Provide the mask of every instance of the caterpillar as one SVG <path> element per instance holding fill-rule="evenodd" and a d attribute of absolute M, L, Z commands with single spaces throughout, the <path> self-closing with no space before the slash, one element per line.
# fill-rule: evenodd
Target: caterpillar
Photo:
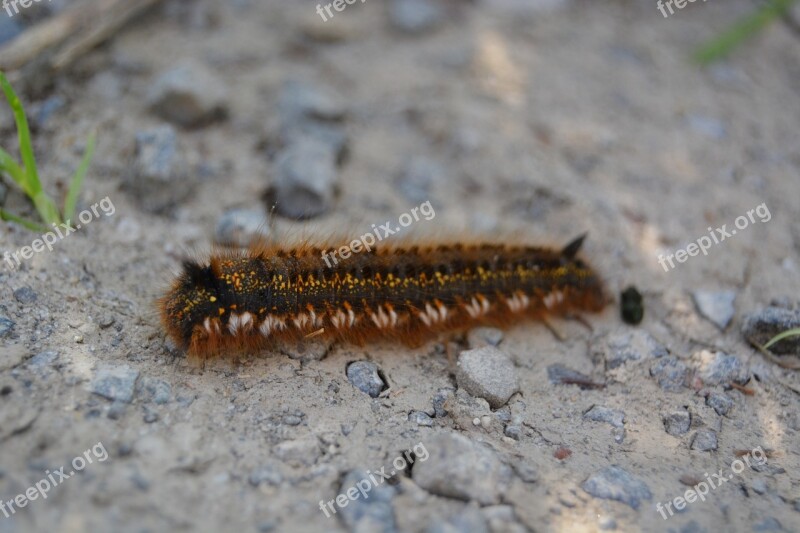
<path fill-rule="evenodd" d="M 379 338 L 398 340 L 413 346 L 442 333 L 464 330 L 477 325 L 505 326 L 522 319 L 544 319 L 548 315 L 601 311 L 607 301 L 599 276 L 577 255 L 585 238 L 584 234 L 560 250 L 503 243 L 381 244 L 328 267 L 323 247 L 307 244 L 295 247 L 259 244 L 245 251 L 214 253 L 207 262 L 184 261 L 182 272 L 158 303 L 163 326 L 176 345 L 188 352 L 189 356 L 200 359 L 269 347 L 275 341 L 299 341 L 312 335 L 359 344 Z"/>

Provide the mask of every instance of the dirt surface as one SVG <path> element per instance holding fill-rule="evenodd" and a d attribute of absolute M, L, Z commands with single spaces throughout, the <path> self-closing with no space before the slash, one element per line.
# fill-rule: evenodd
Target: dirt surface
<path fill-rule="evenodd" d="M 695 3 L 665 20 L 652 2 L 444 2 L 436 25 L 412 35 L 392 27 L 388 6 L 375 0 L 354 3 L 323 24 L 311 1 L 169 2 L 83 59 L 44 95 L 21 95 L 31 114 L 57 96 L 63 105 L 33 126 L 40 170 L 55 194 L 78 163 L 89 131 L 98 130 L 98 146 L 78 209 L 86 209 L 107 197 L 114 208 L 0 278 L 3 337 L 0 344 L 0 499 L 8 501 L 93 447 L 92 464 L 0 522 L 0 532 L 35 531 L 717 531 L 800 531 L 800 376 L 765 359 L 741 336 L 742 317 L 774 301 L 791 306 L 800 291 L 800 145 L 800 41 L 784 24 L 773 25 L 724 63 L 703 70 L 686 59 L 693 47 L 753 8 L 744 0 Z M 588 229 L 584 255 L 601 273 L 615 302 L 602 314 L 585 316 L 592 330 L 578 321 L 553 320 L 564 341 L 538 322 L 505 330 L 498 347 L 511 360 L 520 391 L 497 410 L 460 388 L 447 355 L 480 345 L 479 334 L 411 349 L 391 344 L 302 349 L 293 346 L 197 368 L 165 338 L 154 304 L 187 257 L 209 252 L 220 216 L 233 207 L 267 210 L 260 196 L 274 182 L 286 117 L 280 95 L 291 80 L 333 94 L 337 129 L 347 135 L 348 156 L 337 169 L 338 185 L 323 213 L 301 223 L 277 215 L 270 235 L 277 240 L 339 233 L 354 238 L 428 200 L 436 215 L 413 226 L 422 236 L 476 235 L 560 246 Z M 136 135 L 168 122 L 147 100 L 161 73 L 189 60 L 202 65 L 225 93 L 222 113 L 192 128 L 172 124 L 187 171 L 159 184 L 136 180 Z M 362 478 L 358 469 L 376 471 L 418 444 L 415 464 L 329 518 L 319 508 Z M 746 228 L 666 271 L 657 260 L 748 214 Z M 694 291 L 735 294 L 733 319 L 722 329 L 699 312 Z M 731 479 L 665 520 L 656 505 L 665 505 L 717 472 Z M 355 386 L 346 371 L 353 361 L 373 361 L 385 386 L 375 399 Z M 645 319 L 637 327 L 623 324 L 617 295 L 630 284 L 644 293 Z M 11 252 L 30 245 L 36 234 L 4 223 L 0 247 Z M 554 365 L 564 365 L 602 388 L 552 382 Z M 405 188 L 410 160 L 434 167 L 430 181 Z M 732 476 L 733 461 L 760 446 L 767 458 Z M 17 139 L 4 104 L 0 145 L 12 152 Z M 20 193 L 10 190 L 4 208 L 34 216 Z M 154 213 L 147 200 L 163 193 L 170 202 Z"/>

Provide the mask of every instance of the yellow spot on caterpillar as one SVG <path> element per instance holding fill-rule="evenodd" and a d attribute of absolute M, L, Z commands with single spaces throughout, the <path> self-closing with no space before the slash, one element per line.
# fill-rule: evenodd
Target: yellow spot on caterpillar
<path fill-rule="evenodd" d="M 215 296 L 211 296 L 209 299 L 212 303 L 217 301 L 217 298 Z"/>

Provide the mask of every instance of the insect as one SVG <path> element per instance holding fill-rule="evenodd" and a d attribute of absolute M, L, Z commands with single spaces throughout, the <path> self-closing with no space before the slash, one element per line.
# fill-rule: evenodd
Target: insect
<path fill-rule="evenodd" d="M 508 243 L 385 244 L 329 267 L 323 260 L 324 248 L 307 244 L 292 248 L 261 244 L 244 251 L 213 254 L 207 262 L 184 261 L 183 271 L 159 303 L 163 327 L 178 346 L 188 351 L 189 356 L 201 359 L 268 347 L 275 341 L 298 341 L 313 335 L 360 344 L 382 337 L 415 346 L 441 333 L 465 330 L 476 325 L 506 326 L 524 318 L 538 319 L 575 312 L 599 312 L 607 302 L 599 276 L 578 256 L 585 234 L 559 250 Z"/>

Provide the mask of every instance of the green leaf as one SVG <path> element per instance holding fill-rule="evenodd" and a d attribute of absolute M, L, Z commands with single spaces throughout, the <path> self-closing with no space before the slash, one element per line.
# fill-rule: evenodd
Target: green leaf
<path fill-rule="evenodd" d="M 27 187 L 26 177 L 23 168 L 13 159 L 11 155 L 1 148 L 0 149 L 0 171 L 6 172 L 23 190 L 27 194 L 30 196 Z"/>
<path fill-rule="evenodd" d="M 0 208 L 0 220 L 15 222 L 25 227 L 30 230 L 43 233 L 48 231 L 48 228 L 34 222 L 26 220 L 20 217 L 14 215 Z"/>
<path fill-rule="evenodd" d="M 83 158 L 70 183 L 68 193 L 65 201 L 63 218 L 69 220 L 73 218 L 78 197 L 81 188 L 93 155 L 95 146 L 96 135 L 93 133 L 88 137 L 87 146 Z"/>
<path fill-rule="evenodd" d="M 31 141 L 30 131 L 25 111 L 19 98 L 8 81 L 4 73 L 0 72 L 0 85 L 12 109 L 16 124 L 21 154 L 25 175 L 25 184 L 23 188 L 28 196 L 32 199 L 40 215 L 47 224 L 60 222 L 60 217 L 57 209 L 53 210 L 54 204 L 50 199 L 43 195 L 42 187 L 39 180 L 35 158 Z"/>
<path fill-rule="evenodd" d="M 772 21 L 786 13 L 790 6 L 797 0 L 771 0 L 754 13 L 741 19 L 717 36 L 699 47 L 693 54 L 693 59 L 702 65 L 707 65 L 727 56 L 739 45 L 762 29 Z"/>
<path fill-rule="evenodd" d="M 763 347 L 766 349 L 778 342 L 789 337 L 800 336 L 800 328 L 794 328 L 781 333 L 777 335 L 768 341 Z"/>

